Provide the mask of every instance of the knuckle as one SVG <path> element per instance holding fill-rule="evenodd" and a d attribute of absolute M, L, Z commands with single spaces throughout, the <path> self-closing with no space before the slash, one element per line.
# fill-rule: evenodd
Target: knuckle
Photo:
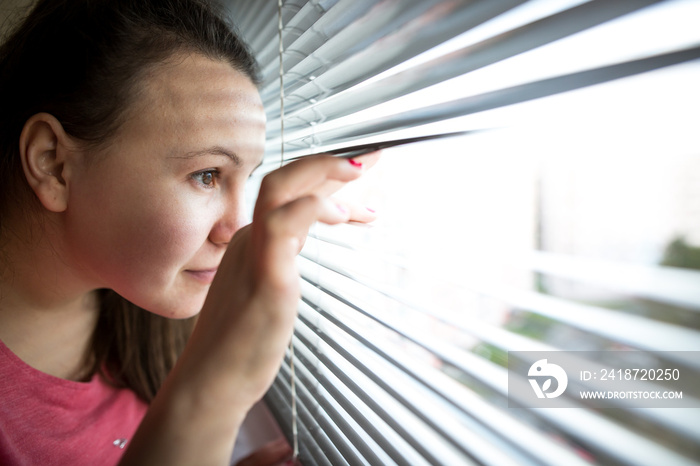
<path fill-rule="evenodd" d="M 274 233 L 286 235 L 296 235 L 300 229 L 308 227 L 310 223 L 314 221 L 324 207 L 324 203 L 323 198 L 315 194 L 311 194 L 283 205 L 267 213 L 264 218 L 265 229 L 270 233 Z"/>
<path fill-rule="evenodd" d="M 278 180 L 279 176 L 277 171 L 273 171 L 264 176 L 261 182 L 259 191 L 262 196 L 264 192 L 265 193 L 273 192 L 278 184 Z"/>

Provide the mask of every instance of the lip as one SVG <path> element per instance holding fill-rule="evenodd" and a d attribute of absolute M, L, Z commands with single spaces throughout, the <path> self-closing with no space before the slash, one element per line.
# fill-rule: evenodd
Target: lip
<path fill-rule="evenodd" d="M 188 275 L 201 282 L 207 284 L 211 284 L 214 278 L 218 268 L 213 268 L 211 269 L 186 270 L 185 271 Z"/>

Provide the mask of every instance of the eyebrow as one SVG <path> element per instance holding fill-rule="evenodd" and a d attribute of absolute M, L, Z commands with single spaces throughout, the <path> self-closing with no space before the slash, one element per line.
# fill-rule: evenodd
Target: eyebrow
<path fill-rule="evenodd" d="M 238 155 L 219 146 L 214 146 L 206 149 L 193 151 L 180 155 L 174 155 L 167 157 L 169 158 L 190 159 L 202 156 L 209 155 L 221 155 L 225 156 L 229 158 L 233 161 L 235 165 L 239 166 L 242 164 L 241 160 Z"/>

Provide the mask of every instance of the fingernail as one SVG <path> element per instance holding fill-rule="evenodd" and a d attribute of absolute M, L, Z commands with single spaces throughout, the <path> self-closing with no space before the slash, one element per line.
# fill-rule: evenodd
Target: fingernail
<path fill-rule="evenodd" d="M 369 207 L 366 207 L 366 210 L 372 213 L 376 213 L 376 210 L 373 209 Z"/>
<path fill-rule="evenodd" d="M 349 211 L 344 206 L 340 205 L 336 205 L 339 211 L 343 213 L 343 214 L 347 214 Z"/>
<path fill-rule="evenodd" d="M 355 167 L 359 168 L 362 167 L 362 163 L 357 161 L 353 159 L 348 159 L 349 163 Z"/>

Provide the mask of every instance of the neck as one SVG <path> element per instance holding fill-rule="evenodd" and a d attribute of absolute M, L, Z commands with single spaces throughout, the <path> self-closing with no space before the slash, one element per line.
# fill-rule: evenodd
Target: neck
<path fill-rule="evenodd" d="M 1 255 L 0 282 L 0 338 L 8 348 L 27 364 L 50 375 L 71 380 L 82 380 L 86 378 L 91 355 L 91 340 L 98 316 L 99 308 L 96 292 L 78 278 L 71 270 L 56 244 L 52 243 L 50 233 L 40 227 L 37 231 L 45 231 L 38 236 L 18 234 L 3 238 Z"/>

